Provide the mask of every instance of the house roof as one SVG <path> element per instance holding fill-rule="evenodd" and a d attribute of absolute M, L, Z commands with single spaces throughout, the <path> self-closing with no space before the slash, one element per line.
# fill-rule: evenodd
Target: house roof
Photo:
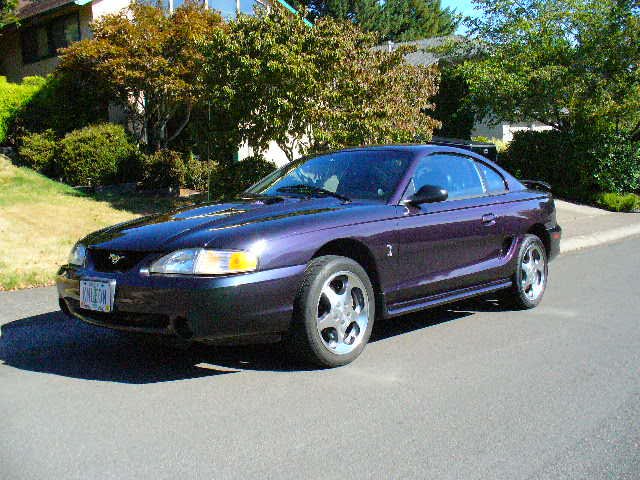
<path fill-rule="evenodd" d="M 463 41 L 464 37 L 453 35 L 445 36 L 419 40 L 402 42 L 389 42 L 373 48 L 376 50 L 384 50 L 389 52 L 393 52 L 399 48 L 407 46 L 415 46 L 417 51 L 409 53 L 405 57 L 407 63 L 417 66 L 417 65 L 428 66 L 434 64 L 447 57 L 436 50 L 449 42 L 458 42 Z"/>
<path fill-rule="evenodd" d="M 70 4 L 79 3 L 73 0 L 19 0 L 17 11 L 17 17 L 22 20 L 65 6 Z"/>

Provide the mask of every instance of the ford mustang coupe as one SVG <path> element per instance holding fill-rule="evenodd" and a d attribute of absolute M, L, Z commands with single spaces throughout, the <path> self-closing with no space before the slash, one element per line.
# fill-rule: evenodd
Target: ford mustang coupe
<path fill-rule="evenodd" d="M 91 324 L 122 330 L 159 334 L 206 342 L 284 340 L 292 352 L 316 364 L 329 367 L 347 364 L 355 359 L 366 346 L 376 321 L 495 291 L 517 308 L 533 308 L 541 301 L 548 280 L 548 261 L 558 254 L 561 234 L 551 194 L 534 182 L 519 181 L 496 164 L 475 153 L 441 144 L 354 148 L 302 159 L 280 168 L 229 202 L 197 205 L 170 213 L 133 220 L 92 233 L 77 243 L 56 277 L 61 310 Z"/>

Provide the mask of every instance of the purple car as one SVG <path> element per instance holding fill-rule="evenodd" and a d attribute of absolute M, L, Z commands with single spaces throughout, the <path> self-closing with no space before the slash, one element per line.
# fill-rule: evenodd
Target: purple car
<path fill-rule="evenodd" d="M 284 340 L 292 352 L 320 366 L 339 366 L 353 361 L 367 345 L 374 322 L 454 301 L 498 291 L 516 308 L 533 308 L 541 301 L 548 280 L 548 262 L 558 254 L 561 230 L 556 221 L 554 201 L 548 190 L 529 188 L 494 163 L 475 153 L 440 144 L 354 148 L 299 160 L 277 170 L 230 202 L 196 205 L 170 213 L 130 221 L 92 233 L 74 246 L 67 264 L 60 269 L 57 280 L 61 310 L 91 324 L 122 330 L 174 336 L 195 341 L 211 342 Z"/>

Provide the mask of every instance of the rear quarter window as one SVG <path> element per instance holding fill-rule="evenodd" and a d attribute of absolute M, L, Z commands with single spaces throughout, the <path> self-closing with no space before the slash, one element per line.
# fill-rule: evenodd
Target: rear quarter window
<path fill-rule="evenodd" d="M 485 180 L 487 192 L 491 194 L 496 194 L 503 193 L 507 191 L 507 187 L 506 182 L 502 176 L 497 171 L 485 164 L 481 162 L 476 162 L 477 167 L 481 172 Z"/>

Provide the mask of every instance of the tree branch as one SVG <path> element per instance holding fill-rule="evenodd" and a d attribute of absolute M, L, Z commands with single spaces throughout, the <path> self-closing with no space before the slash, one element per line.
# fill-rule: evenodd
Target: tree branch
<path fill-rule="evenodd" d="M 192 111 L 192 106 L 190 102 L 187 106 L 187 111 L 185 116 L 180 124 L 177 128 L 173 135 L 167 139 L 167 143 L 169 143 L 173 141 L 184 129 L 186 127 L 190 120 L 190 116 Z"/>

